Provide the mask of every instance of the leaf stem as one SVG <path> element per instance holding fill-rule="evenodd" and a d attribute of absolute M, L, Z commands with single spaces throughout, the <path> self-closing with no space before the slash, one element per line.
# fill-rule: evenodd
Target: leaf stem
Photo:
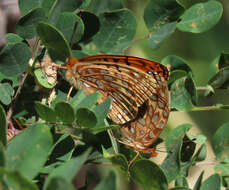
<path fill-rule="evenodd" d="M 190 110 L 183 110 L 185 111 L 174 109 L 176 108 L 172 108 L 171 111 L 177 111 L 184 112 L 199 111 L 208 111 L 223 110 L 229 110 L 229 106 L 225 105 L 221 105 L 223 106 L 211 106 L 197 107 L 199 106 L 195 107 L 194 107 Z"/>

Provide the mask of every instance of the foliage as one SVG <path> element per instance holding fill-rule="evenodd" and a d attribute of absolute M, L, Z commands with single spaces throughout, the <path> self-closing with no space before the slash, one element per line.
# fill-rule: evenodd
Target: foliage
<path fill-rule="evenodd" d="M 102 164 L 108 161 L 123 175 L 145 189 L 167 189 L 170 182 L 175 181 L 175 186 L 171 189 L 190 189 L 186 179 L 192 166 L 206 158 L 206 138 L 202 134 L 192 138 L 187 132 L 192 126 L 188 124 L 181 125 L 171 131 L 165 139 L 168 154 L 160 166 L 142 155 L 128 167 L 128 164 L 136 154 L 122 145 L 118 145 L 108 131 L 121 127 L 116 125 L 109 125 L 106 120 L 106 116 L 109 110 L 111 102 L 110 97 L 98 105 L 97 103 L 102 94 L 95 93 L 86 96 L 82 90 L 77 91 L 73 90 L 73 94 L 66 103 L 67 91 L 71 86 L 65 80 L 62 71 L 59 71 L 58 79 L 51 83 L 41 68 L 37 66 L 48 54 L 53 62 L 60 65 L 71 55 L 78 57 L 100 53 L 123 54 L 125 50 L 134 44 L 137 23 L 134 13 L 123 5 L 122 1 L 114 0 L 108 1 L 100 0 L 100 6 L 93 0 L 72 0 L 64 1 L 38 0 L 34 1 L 20 0 L 19 5 L 22 16 L 17 24 L 17 34 L 7 34 L 8 43 L 2 50 L 0 54 L 0 172 L 0 189 L 42 189 L 46 190 L 59 189 L 74 189 L 72 182 L 77 174 L 86 164 L 92 163 Z M 202 33 L 214 27 L 219 21 L 223 12 L 222 4 L 218 1 L 212 0 L 200 3 L 195 0 L 150 0 L 145 8 L 143 17 L 148 30 L 148 48 L 154 49 L 159 48 L 166 39 L 177 29 L 183 32 L 196 33 Z M 228 105 L 218 105 L 208 108 L 198 107 L 198 95 L 193 72 L 187 61 L 177 56 L 169 55 L 160 62 L 170 68 L 170 77 L 168 84 L 171 94 L 171 110 L 185 111 L 196 110 L 217 110 L 228 109 Z M 219 162 L 215 167 L 215 174 L 203 181 L 203 171 L 196 181 L 194 190 L 219 189 L 223 186 L 228 187 L 229 164 L 229 130 L 229 123 L 224 123 L 214 134 L 211 142 L 215 155 Z M 214 89 L 228 89 L 228 81 L 229 55 L 223 52 L 210 64 L 208 85 L 205 96 L 214 94 Z M 85 186 L 80 189 L 87 189 L 92 183 L 96 190 L 105 189 L 116 189 L 116 182 L 117 174 L 112 171 L 98 183 L 93 182 L 88 172 Z M 8 139 L 13 132 L 11 128 L 18 123 L 26 128 L 7 143 L 7 125 L 8 127 Z M 28 43 L 28 39 L 34 39 L 34 43 Z"/>

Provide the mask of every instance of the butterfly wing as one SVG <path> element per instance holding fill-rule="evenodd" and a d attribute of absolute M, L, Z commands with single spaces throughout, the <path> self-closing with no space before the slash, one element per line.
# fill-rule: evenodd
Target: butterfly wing
<path fill-rule="evenodd" d="M 139 112 L 139 107 L 151 96 L 157 95 L 161 101 L 166 102 L 167 100 L 167 96 L 165 92 L 166 82 L 168 75 L 167 68 L 158 63 L 136 57 L 107 55 L 99 55 L 97 56 L 91 56 L 77 60 L 78 63 L 73 65 L 67 72 L 68 78 L 74 78 L 75 86 L 79 88 L 83 88 L 87 93 L 91 93 L 97 91 L 101 92 L 106 97 L 110 96 L 113 100 L 111 109 L 108 115 L 115 122 L 119 124 L 124 124 L 136 118 Z"/>

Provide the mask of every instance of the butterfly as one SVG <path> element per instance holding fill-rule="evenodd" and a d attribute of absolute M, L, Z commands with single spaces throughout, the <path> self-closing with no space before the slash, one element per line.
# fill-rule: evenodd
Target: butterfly
<path fill-rule="evenodd" d="M 155 148 L 151 147 L 151 146 L 157 139 L 165 126 L 169 116 L 169 93 L 166 81 L 167 81 L 169 73 L 166 67 L 156 62 L 141 58 L 131 56 L 115 55 L 94 55 L 78 59 L 70 57 L 67 65 L 66 78 L 71 84 L 77 88 L 82 89 L 88 94 L 98 91 L 105 97 L 111 97 L 113 101 L 109 112 L 108 117 L 114 122 L 122 126 L 120 132 L 122 135 L 122 140 L 117 139 L 119 142 L 131 147 L 138 152 L 148 153 L 152 156 L 156 156 Z"/>

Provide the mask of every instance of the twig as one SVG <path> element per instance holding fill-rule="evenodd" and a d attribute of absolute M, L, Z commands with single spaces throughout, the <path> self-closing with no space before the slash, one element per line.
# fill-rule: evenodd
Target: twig
<path fill-rule="evenodd" d="M 12 99 L 11 105 L 7 113 L 7 123 L 9 123 L 11 116 L 12 118 L 13 111 L 16 101 L 16 100 L 21 92 L 21 90 L 24 84 L 25 80 L 28 75 L 28 73 L 25 73 L 22 78 L 21 83 L 20 83 L 18 88 L 13 98 Z"/>

